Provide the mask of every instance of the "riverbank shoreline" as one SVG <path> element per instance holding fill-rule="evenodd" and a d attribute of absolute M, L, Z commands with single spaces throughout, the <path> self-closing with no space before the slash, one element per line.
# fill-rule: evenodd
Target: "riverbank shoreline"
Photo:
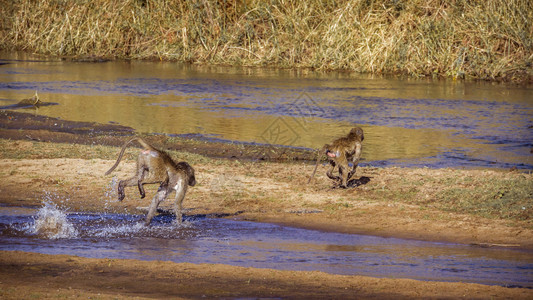
<path fill-rule="evenodd" d="M 492 81 L 533 82 L 531 47 L 532 34 L 530 21 L 533 14 L 533 9 L 527 0 L 510 3 L 502 0 L 492 0 L 485 2 L 464 2 L 446 1 L 437 4 L 424 1 L 395 2 L 357 1 L 324 2 L 320 1 L 296 1 L 292 6 L 279 3 L 266 4 L 262 1 L 230 2 L 203 1 L 194 4 L 177 1 L 156 2 L 123 0 L 95 5 L 80 5 L 74 2 L 44 2 L 36 3 L 26 0 L 17 0 L 0 7 L 0 13 L 5 16 L 0 23 L 3 39 L 0 47 L 8 51 L 19 50 L 82 61 L 104 61 L 108 59 L 145 59 L 214 65 L 286 68 L 303 70 L 326 71 L 330 70 L 375 74 L 399 74 L 419 78 L 475 79 Z"/>
<path fill-rule="evenodd" d="M 440 282 L 427 282 L 407 279 L 377 278 L 357 276 L 334 275 L 321 272 L 281 271 L 277 270 L 235 267 L 226 265 L 177 263 L 162 261 L 150 261 L 103 259 L 93 259 L 64 255 L 50 255 L 13 251 L 0 251 L 0 296 L 4 299 L 25 299 L 65 297 L 71 299 L 83 299 L 95 297 L 99 299 L 135 299 L 162 298 L 185 299 L 208 298 L 255 298 L 318 299 L 330 298 L 341 299 L 355 298 L 362 299 L 425 299 L 429 298 L 450 299 L 464 298 L 475 299 L 529 299 L 533 294 L 532 290 L 475 284 Z"/>
<path fill-rule="evenodd" d="M 474 169 L 469 170 L 449 169 L 359 167 L 357 176 L 364 179 L 359 187 L 347 189 L 331 189 L 331 182 L 324 174 L 326 166 L 321 165 L 313 181 L 306 184 L 314 166 L 315 151 L 263 145 L 248 145 L 214 142 L 189 138 L 173 138 L 163 135 L 143 135 L 151 144 L 170 153 L 175 159 L 189 162 L 196 170 L 198 183 L 187 196 L 196 213 L 231 214 L 243 219 L 338 232 L 376 235 L 483 245 L 515 245 L 533 250 L 533 208 L 530 202 L 532 192 L 533 174 L 511 170 Z M 128 149 L 119 168 L 110 176 L 102 176 L 116 158 L 119 146 L 137 133 L 133 129 L 119 125 L 77 122 L 12 111 L 2 111 L 0 115 L 0 164 L 4 167 L 3 202 L 11 206 L 19 202 L 40 206 L 45 193 L 55 192 L 58 198 L 69 199 L 70 210 L 103 212 L 102 193 L 110 184 L 112 179 L 129 177 L 133 171 L 137 151 L 134 146 Z M 128 200 L 121 203 L 112 201 L 111 205 L 134 212 L 138 206 L 147 206 L 146 201 L 140 202 L 133 190 L 127 191 Z M 117 194 L 114 190 L 105 190 L 108 194 Z M 74 189 L 87 194 L 72 193 Z M 87 186 L 80 182 L 91 182 Z"/>
<path fill-rule="evenodd" d="M 188 214 L 209 214 L 259 222 L 268 222 L 318 230 L 469 244 L 473 247 L 511 247 L 528 251 L 533 249 L 533 228 L 530 208 L 513 210 L 497 207 L 484 213 L 474 211 L 488 208 L 486 206 L 461 208 L 460 203 L 447 203 L 464 199 L 472 206 L 475 199 L 492 199 L 503 204 L 508 194 L 518 203 L 530 201 L 527 188 L 533 181 L 533 175 L 514 171 L 488 170 L 423 169 L 361 167 L 356 174 L 368 178 L 368 182 L 352 189 L 332 189 L 323 165 L 309 186 L 307 180 L 314 166 L 304 153 L 284 154 L 283 159 L 250 159 L 260 151 L 250 149 L 250 158 L 237 148 L 220 149 L 220 145 L 207 142 L 175 140 L 164 136 L 146 136 L 150 142 L 166 150 L 176 159 L 187 161 L 196 169 L 198 185 L 189 189 L 184 204 Z M 59 256 L 3 251 L 0 255 L 2 264 L 0 282 L 2 298 L 30 298 L 37 294 L 45 298 L 64 294 L 81 297 L 99 294 L 106 298 L 125 297 L 258 297 L 316 297 L 328 295 L 334 298 L 357 295 L 363 298 L 461 297 L 527 298 L 532 296 L 531 290 L 465 284 L 333 275 L 317 272 L 282 272 L 265 269 L 243 268 L 219 265 L 198 265 L 122 260 L 96 260 L 67 256 Z M 126 200 L 118 202 L 112 181 L 132 176 L 137 148 L 128 148 L 124 160 L 114 173 L 108 176 L 103 175 L 116 159 L 121 143 L 137 132 L 120 126 L 73 122 L 17 112 L 1 112 L 0 117 L 0 195 L 0 205 L 41 207 L 45 201 L 72 212 L 110 212 L 139 213 L 138 207 L 146 207 L 157 186 L 147 187 L 147 198 L 141 201 L 135 189 L 126 190 Z M 153 283 L 152 289 L 140 290 L 127 282 L 137 282 L 139 276 Z M 106 285 L 112 275 L 124 274 L 112 284 Z M 34 276 L 36 284 L 28 285 L 27 276 Z M 349 285 L 321 284 L 326 282 L 345 282 Z M 79 264 L 87 272 L 82 274 L 74 264 Z M 283 284 L 275 280 L 276 276 L 287 279 Z M 225 154 L 208 156 L 204 152 Z M 15 277 L 12 270 L 22 270 Z M 68 285 L 61 282 L 72 277 Z M 170 203 L 163 202 L 163 208 L 168 208 Z M 219 152 L 205 150 L 217 148 Z M 166 271 L 159 270 L 165 264 Z M 238 277 L 244 273 L 248 278 Z"/>

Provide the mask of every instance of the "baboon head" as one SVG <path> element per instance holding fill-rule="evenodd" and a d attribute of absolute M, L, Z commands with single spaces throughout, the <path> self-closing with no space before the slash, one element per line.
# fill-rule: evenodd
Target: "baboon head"
<path fill-rule="evenodd" d="M 356 127 L 352 128 L 348 135 L 349 139 L 353 139 L 357 138 L 358 140 L 362 142 L 364 139 L 364 135 L 363 130 L 359 127 Z"/>

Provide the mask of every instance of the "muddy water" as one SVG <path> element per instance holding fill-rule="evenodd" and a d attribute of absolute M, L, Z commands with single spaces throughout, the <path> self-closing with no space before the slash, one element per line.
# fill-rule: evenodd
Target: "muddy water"
<path fill-rule="evenodd" d="M 456 244 L 436 243 L 348 234 L 327 233 L 268 224 L 193 216 L 185 217 L 184 225 L 179 226 L 173 223 L 173 217 L 165 216 L 156 217 L 151 227 L 142 226 L 142 215 L 66 213 L 51 205 L 38 209 L 18 207 L 0 207 L 0 250 L 17 250 L 53 254 L 65 254 L 96 258 L 132 259 L 200 263 L 217 263 L 239 266 L 288 270 L 316 270 L 334 274 L 357 275 L 391 278 L 408 278 L 433 281 L 454 281 L 533 288 L 533 252 L 508 249 L 484 248 Z"/>
<path fill-rule="evenodd" d="M 29 97 L 37 90 L 43 100 L 60 104 L 38 108 L 35 113 L 71 120 L 103 122 L 113 122 L 132 127 L 141 132 L 172 134 L 199 134 L 206 137 L 234 141 L 276 144 L 300 147 L 315 148 L 348 131 L 353 124 L 361 125 L 365 131 L 364 163 L 372 165 L 389 165 L 447 167 L 484 167 L 533 169 L 533 86 L 517 86 L 479 82 L 465 82 L 380 78 L 342 73 L 321 73 L 308 71 L 194 66 L 167 62 L 114 62 L 92 63 L 45 60 L 14 53 L 0 53 L 0 106 L 12 105 L 21 99 Z"/>

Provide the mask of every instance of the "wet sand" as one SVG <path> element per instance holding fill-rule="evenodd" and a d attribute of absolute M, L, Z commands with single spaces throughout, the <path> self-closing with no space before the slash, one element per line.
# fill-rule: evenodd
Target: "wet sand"
<path fill-rule="evenodd" d="M 0 252 L 0 295 L 2 299 L 87 298 L 109 299 L 148 298 L 175 299 L 220 298 L 327 299 L 388 299 L 411 298 L 438 299 L 453 298 L 485 299 L 490 298 L 507 299 L 528 299 L 533 295 L 532 290 L 507 288 L 474 284 L 435 282 L 427 282 L 405 279 L 378 279 L 369 277 L 333 275 L 320 272 L 303 272 L 235 267 L 225 265 L 177 263 L 162 261 L 151 261 L 92 259 L 61 255 L 57 256 L 19 252 Z"/>
<path fill-rule="evenodd" d="M 400 199 L 370 202 L 376 186 L 402 176 L 442 176 L 443 170 L 361 168 L 360 175 L 369 177 L 371 182 L 354 189 L 331 189 L 323 174 L 318 176 L 313 184 L 305 185 L 312 166 L 313 153 L 302 151 L 288 152 L 283 149 L 275 155 L 262 154 L 274 148 L 211 143 L 192 139 L 170 139 L 164 136 L 151 136 L 150 141 L 160 147 L 183 150 L 184 159 L 193 159 L 200 183 L 189 190 L 184 205 L 192 213 L 237 214 L 240 219 L 277 223 L 335 232 L 361 233 L 436 241 L 447 241 L 488 246 L 510 246 L 533 250 L 533 232 L 530 221 L 515 221 L 483 218 L 478 216 L 450 213 L 406 203 Z M 134 297 L 161 298 L 216 298 L 268 297 L 279 298 L 484 298 L 532 298 L 532 290 L 458 283 L 430 282 L 402 279 L 379 279 L 367 277 L 334 275 L 318 272 L 299 272 L 235 267 L 223 265 L 200 265 L 165 262 L 150 262 L 130 260 L 90 259 L 71 256 L 55 256 L 17 252 L 0 252 L 0 295 L 3 299 L 73 297 L 125 298 Z M 103 196 L 112 177 L 102 175 L 113 163 L 119 148 L 101 150 L 100 145 L 118 146 L 136 132 L 123 126 L 72 122 L 13 112 L 0 112 L 0 135 L 2 146 L 0 164 L 2 177 L 0 204 L 9 206 L 40 205 L 48 192 L 64 200 L 72 211 L 104 211 Z M 135 190 L 128 190 L 124 202 L 109 202 L 107 209 L 135 212 L 138 206 L 148 206 L 148 200 L 139 200 Z M 114 175 L 120 178 L 127 177 L 135 166 L 131 157 L 123 162 Z M 503 176 L 495 170 L 471 170 L 461 174 L 477 176 Z M 16 151 L 34 153 L 22 158 L 6 157 Z M 59 152 L 55 158 L 48 158 L 53 151 Z M 148 192 L 147 199 L 155 191 L 152 187 Z M 203 159 L 195 154 L 208 156 Z M 504 176 L 516 176 L 507 172 Z"/>

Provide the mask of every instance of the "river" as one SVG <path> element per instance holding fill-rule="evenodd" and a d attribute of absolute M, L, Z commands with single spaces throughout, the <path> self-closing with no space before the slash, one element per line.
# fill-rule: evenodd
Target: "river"
<path fill-rule="evenodd" d="M 174 216 L 158 215 L 149 227 L 143 225 L 143 215 L 128 215 L 112 213 L 96 214 L 92 213 L 66 212 L 51 204 L 47 203 L 39 209 L 27 207 L 0 207 L 0 250 L 16 250 L 58 255 L 62 254 L 96 258 L 155 260 L 196 263 L 223 264 L 248 267 L 286 270 L 321 271 L 333 274 L 362 275 L 383 278 L 405 278 L 434 281 L 466 282 L 513 287 L 533 288 L 533 255 L 531 251 L 508 248 L 485 248 L 467 245 L 409 240 L 393 238 L 316 231 L 262 223 L 213 218 L 202 216 L 186 215 L 183 225 L 175 225 Z"/>
<path fill-rule="evenodd" d="M 203 137 L 234 142 L 276 144 L 294 147 L 317 148 L 335 138 L 346 134 L 353 125 L 361 126 L 365 132 L 363 165 L 377 166 L 499 168 L 533 169 L 533 86 L 482 82 L 383 77 L 339 72 L 314 72 L 310 70 L 283 70 L 279 69 L 191 65 L 172 62 L 143 61 L 74 62 L 55 59 L 44 59 L 21 53 L 0 53 L 0 106 L 9 106 L 38 92 L 41 100 L 59 104 L 24 110 L 68 120 L 119 124 L 132 127 L 140 132 L 179 135 L 195 134 Z"/>

